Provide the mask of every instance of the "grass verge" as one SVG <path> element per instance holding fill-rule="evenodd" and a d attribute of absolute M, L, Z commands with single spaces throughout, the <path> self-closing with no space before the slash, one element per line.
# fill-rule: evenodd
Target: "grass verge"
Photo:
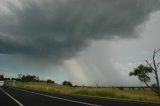
<path fill-rule="evenodd" d="M 143 102 L 152 103 L 156 103 L 160 104 L 160 98 L 154 94 L 151 90 L 147 89 L 146 90 L 142 90 L 134 89 L 136 90 L 122 89 L 124 90 L 109 88 L 96 88 L 78 87 L 68 87 L 60 85 L 50 84 L 49 82 L 49 84 L 45 82 L 30 82 L 24 83 L 20 82 L 16 82 L 16 87 L 28 89 L 41 91 L 53 93 L 71 94 L 72 95 L 86 96 L 99 98 L 108 99 L 126 100 L 133 101 Z M 9 85 L 13 86 L 13 82 L 12 81 L 8 81 Z"/>

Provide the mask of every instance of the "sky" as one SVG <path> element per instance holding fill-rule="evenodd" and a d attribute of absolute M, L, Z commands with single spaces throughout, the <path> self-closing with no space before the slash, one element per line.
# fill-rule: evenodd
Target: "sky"
<path fill-rule="evenodd" d="M 102 86 L 134 86 L 143 85 L 134 77 L 129 77 L 129 72 L 139 64 L 145 64 L 146 59 L 150 60 L 154 49 L 158 49 L 160 44 L 159 40 L 160 38 L 160 0 L 86 0 L 15 0 L 0 0 L 0 74 L 3 74 L 9 77 L 16 77 L 20 74 L 33 74 L 38 76 L 42 79 L 51 79 L 58 83 L 62 83 L 62 81 L 66 80 L 70 81 L 74 84 L 81 85 L 94 85 L 97 83 Z"/>

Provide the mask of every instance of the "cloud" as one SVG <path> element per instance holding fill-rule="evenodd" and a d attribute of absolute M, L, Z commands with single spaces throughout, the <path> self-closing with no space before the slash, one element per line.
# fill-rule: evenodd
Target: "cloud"
<path fill-rule="evenodd" d="M 12 2 L 5 0 L 1 5 L 6 4 L 0 12 L 0 54 L 21 54 L 34 57 L 41 58 L 54 59 L 55 61 L 59 61 L 70 58 L 76 55 L 78 51 L 82 50 L 89 45 L 92 40 L 108 39 L 108 40 L 112 39 L 116 37 L 121 38 L 133 38 L 138 37 L 137 33 L 136 28 L 143 23 L 149 18 L 150 13 L 155 11 L 159 9 L 160 5 L 160 1 L 158 0 L 97 0 L 48 0 L 15 0 L 16 2 Z"/>

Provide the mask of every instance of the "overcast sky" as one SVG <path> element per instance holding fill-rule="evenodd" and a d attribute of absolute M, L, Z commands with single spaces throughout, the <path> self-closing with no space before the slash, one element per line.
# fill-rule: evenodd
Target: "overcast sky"
<path fill-rule="evenodd" d="M 10 77 L 17 77 L 18 73 L 25 74 L 33 74 L 38 76 L 42 79 L 52 79 L 59 83 L 65 80 L 70 80 L 73 84 L 84 85 L 95 85 L 96 81 L 99 85 L 108 86 L 114 86 L 118 85 L 125 86 L 130 86 L 143 85 L 135 78 L 128 77 L 128 73 L 139 64 L 144 64 L 146 59 L 150 59 L 155 48 L 160 48 L 160 0 L 44 0 L 0 0 L 0 73 Z"/>

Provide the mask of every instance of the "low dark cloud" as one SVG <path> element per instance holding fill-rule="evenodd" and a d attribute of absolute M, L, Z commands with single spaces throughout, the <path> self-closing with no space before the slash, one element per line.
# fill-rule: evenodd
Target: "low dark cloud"
<path fill-rule="evenodd" d="M 110 40 L 115 37 L 124 38 L 134 38 L 138 36 L 136 32 L 136 27 L 141 24 L 145 22 L 149 17 L 150 13 L 158 10 L 160 6 L 160 0 L 44 0 L 19 0 L 20 5 L 18 6 L 12 3 L 8 2 L 6 8 L 10 11 L 6 14 L 0 13 L 0 54 L 21 54 L 30 56 L 46 58 L 50 58 L 56 60 L 61 60 L 70 58 L 77 54 L 77 52 L 85 48 L 89 44 L 91 40 L 107 39 Z"/>

